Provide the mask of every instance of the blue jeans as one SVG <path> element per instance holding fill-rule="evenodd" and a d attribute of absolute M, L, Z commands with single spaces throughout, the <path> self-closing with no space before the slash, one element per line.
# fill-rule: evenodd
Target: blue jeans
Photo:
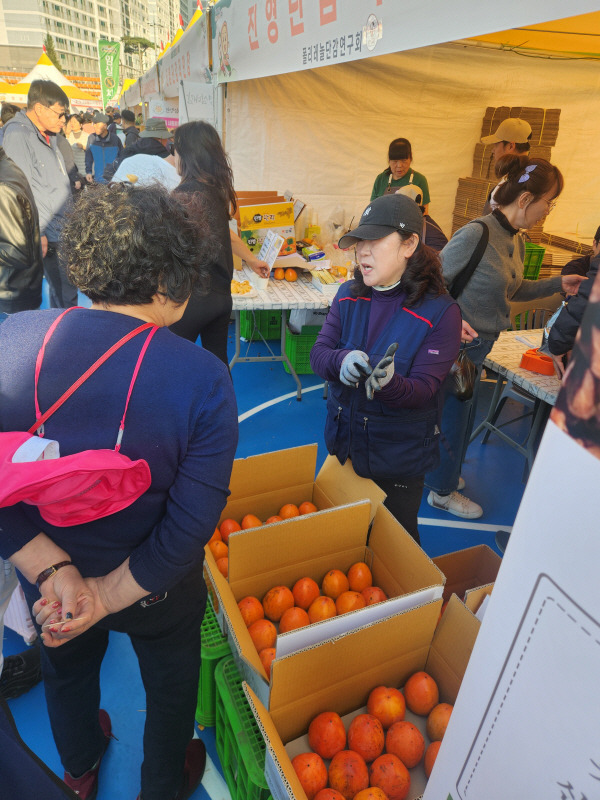
<path fill-rule="evenodd" d="M 444 387 L 444 402 L 441 425 L 440 462 L 438 468 L 425 476 L 425 486 L 440 495 L 447 495 L 457 489 L 458 483 L 470 436 L 472 432 L 479 388 L 479 379 L 484 359 L 493 347 L 495 340 L 478 338 L 463 346 L 467 351 L 469 357 L 478 368 L 477 376 L 473 397 L 466 401 L 458 400 L 451 391 L 452 385 L 451 375 L 447 378 Z"/>

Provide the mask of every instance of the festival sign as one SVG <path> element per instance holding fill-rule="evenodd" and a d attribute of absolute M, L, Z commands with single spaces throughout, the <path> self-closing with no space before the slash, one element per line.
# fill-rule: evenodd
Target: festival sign
<path fill-rule="evenodd" d="M 118 96 L 119 90 L 120 46 L 120 42 L 115 42 L 104 39 L 99 39 L 98 44 L 99 63 L 101 83 L 102 101 L 104 108 L 108 105 Z"/>
<path fill-rule="evenodd" d="M 179 102 L 177 98 L 173 99 L 153 98 L 149 100 L 148 117 L 159 118 L 164 119 L 167 128 L 172 129 L 176 128 L 180 124 L 179 115 Z"/>
<path fill-rule="evenodd" d="M 564 0 L 546 0 L 542 3 L 524 3 L 520 0 L 506 0 L 498 4 L 483 3 L 479 0 L 432 0 L 412 4 L 405 0 L 220 0 L 210 11 L 213 42 L 213 68 L 220 82 L 257 78 L 334 64 L 431 45 L 565 17 Z M 571 0 L 568 15 L 597 11 L 597 0 Z"/>
<path fill-rule="evenodd" d="M 161 94 L 168 98 L 178 98 L 181 80 L 202 83 L 210 83 L 212 79 L 209 67 L 207 24 L 207 15 L 203 15 L 182 35 L 180 39 L 165 52 L 158 63 L 160 75 Z"/>
<path fill-rule="evenodd" d="M 181 124 L 191 121 L 202 120 L 214 126 L 217 124 L 215 102 L 215 92 L 216 88 L 211 84 L 182 80 L 179 89 L 179 120 Z"/>
<path fill-rule="evenodd" d="M 141 91 L 141 96 L 145 101 L 151 97 L 160 95 L 159 73 L 156 63 L 139 79 Z"/>

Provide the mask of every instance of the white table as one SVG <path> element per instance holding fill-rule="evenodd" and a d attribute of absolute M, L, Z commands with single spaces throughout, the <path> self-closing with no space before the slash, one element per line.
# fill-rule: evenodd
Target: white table
<path fill-rule="evenodd" d="M 297 401 L 302 400 L 302 388 L 300 380 L 286 354 L 285 347 L 287 328 L 285 314 L 282 312 L 281 339 L 281 355 L 257 356 L 241 356 L 240 311 L 288 310 L 297 309 L 320 309 L 329 307 L 331 300 L 330 296 L 321 292 L 312 285 L 310 274 L 297 269 L 298 279 L 294 282 L 270 278 L 267 289 L 257 291 L 257 296 L 232 295 L 235 318 L 235 353 L 229 364 L 230 370 L 236 363 L 251 362 L 285 362 L 297 385 Z M 253 274 L 249 267 L 244 266 L 242 271 L 236 270 L 233 278 L 238 281 L 250 280 Z"/>
<path fill-rule="evenodd" d="M 544 425 L 555 402 L 561 385 L 559 379 L 554 375 L 543 375 L 526 370 L 520 366 L 521 359 L 526 350 L 539 347 L 542 340 L 542 329 L 502 332 L 494 346 L 484 361 L 484 366 L 498 375 L 491 402 L 486 417 L 472 434 L 470 441 L 474 440 L 482 431 L 486 431 L 483 442 L 487 440 L 490 433 L 494 433 L 525 456 L 530 468 L 533 462 L 538 435 Z M 495 424 L 493 419 L 504 385 L 508 381 L 536 400 L 531 428 L 525 444 L 521 444 L 510 437 Z M 529 344 L 518 339 L 529 339 Z"/>

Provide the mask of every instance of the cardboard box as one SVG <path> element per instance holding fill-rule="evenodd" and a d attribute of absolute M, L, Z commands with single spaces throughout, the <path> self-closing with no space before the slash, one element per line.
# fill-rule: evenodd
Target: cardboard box
<path fill-rule="evenodd" d="M 298 579 L 308 575 L 320 584 L 327 571 L 335 567 L 346 572 L 353 563 L 366 560 L 372 570 L 374 584 L 382 589 L 390 599 L 277 636 L 275 660 L 356 628 L 442 597 L 443 579 L 441 572 L 383 505 L 378 506 L 369 534 L 371 506 L 367 500 L 233 534 L 229 538 L 229 579 L 222 576 L 210 551 L 206 551 L 205 576 L 215 610 L 219 609 L 238 669 L 264 704 L 269 708 L 269 696 L 278 678 L 272 668 L 270 683 L 236 603 L 249 594 L 261 598 L 274 585 L 285 585 L 291 588 Z"/>
<path fill-rule="evenodd" d="M 265 768 L 266 778 L 274 800 L 307 800 L 291 764 L 294 748 L 299 746 L 298 739 L 305 736 L 310 722 L 318 713 L 329 709 L 342 715 L 358 713 L 365 706 L 370 691 L 378 685 L 402 687 L 409 676 L 418 670 L 425 670 L 437 681 L 440 692 L 440 702 L 454 703 L 479 629 L 479 623 L 457 598 L 453 596 L 438 626 L 441 601 L 433 602 L 337 637 L 314 647 L 273 662 L 273 687 L 269 712 L 247 683 L 244 689 L 267 745 Z M 407 800 L 414 800 L 421 795 L 426 780 L 421 764 L 411 771 L 411 789 Z"/>
<path fill-rule="evenodd" d="M 253 253 L 259 253 L 268 230 L 272 230 L 283 238 L 284 242 L 279 252 L 280 255 L 292 254 L 296 252 L 295 239 L 294 212 L 293 202 L 267 202 L 261 201 L 246 203 L 239 206 L 239 215 L 240 237 Z"/>
<path fill-rule="evenodd" d="M 493 583 L 496 579 L 502 560 L 498 554 L 486 545 L 479 545 L 436 557 L 432 560 L 443 573 L 446 579 L 444 590 L 444 601 L 448 601 L 452 594 L 457 594 L 459 598 L 463 599 L 467 591 Z"/>
<path fill-rule="evenodd" d="M 482 605 L 486 598 L 491 596 L 494 585 L 493 583 L 466 592 L 464 600 L 466 606 L 471 612 L 477 616 Z"/>

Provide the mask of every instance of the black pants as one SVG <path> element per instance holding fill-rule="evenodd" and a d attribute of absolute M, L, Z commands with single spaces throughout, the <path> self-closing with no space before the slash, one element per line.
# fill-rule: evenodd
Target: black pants
<path fill-rule="evenodd" d="M 78 296 L 77 289 L 68 280 L 64 266 L 57 255 L 57 242 L 49 242 L 47 253 L 43 260 L 43 266 L 44 274 L 49 285 L 50 303 L 50 308 L 65 308 L 76 306 L 78 302 Z"/>
<path fill-rule="evenodd" d="M 376 480 L 377 485 L 388 494 L 383 504 L 403 526 L 416 542 L 420 544 L 420 539 L 417 522 L 419 509 L 422 497 L 424 484 L 424 476 L 404 479 L 384 480 Z"/>
<path fill-rule="evenodd" d="M 144 758 L 141 774 L 141 790 L 144 800 L 169 800 L 179 791 L 182 779 L 186 748 L 193 735 L 200 664 L 200 628 L 207 599 L 201 562 L 185 579 L 168 592 L 166 599 L 146 608 L 137 603 L 105 619 L 79 637 L 56 649 L 42 647 L 42 668 L 48 709 L 54 738 L 64 769 L 74 776 L 80 776 L 94 765 L 103 749 L 104 739 L 98 720 L 100 704 L 100 668 L 108 643 L 109 629 L 128 633 L 136 653 L 146 694 L 146 718 L 144 734 Z"/>
<path fill-rule="evenodd" d="M 211 293 L 204 296 L 192 295 L 181 320 L 169 327 L 174 333 L 195 343 L 199 335 L 201 339 L 202 347 L 215 355 L 228 366 L 227 349 L 227 337 L 232 308 L 232 299 L 230 295 Z"/>

